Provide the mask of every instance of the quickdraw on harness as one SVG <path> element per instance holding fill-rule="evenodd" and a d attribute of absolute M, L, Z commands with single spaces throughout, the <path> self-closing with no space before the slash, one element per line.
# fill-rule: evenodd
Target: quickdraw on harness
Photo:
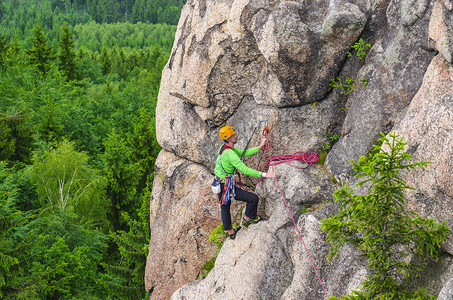
<path fill-rule="evenodd" d="M 222 169 L 223 172 L 226 173 L 224 187 L 220 201 L 220 205 L 224 205 L 228 204 L 231 199 L 234 199 L 235 195 L 234 186 L 234 179 L 235 175 L 233 174 L 228 174 L 224 169 L 221 162 L 221 156 L 226 149 L 232 149 L 229 145 L 224 145 L 220 148 L 218 156 L 216 158 L 216 163 L 218 163 Z M 215 176 L 214 183 L 212 184 L 220 185 L 221 179 L 217 176 Z"/>
<path fill-rule="evenodd" d="M 226 179 L 225 181 L 224 188 L 220 202 L 221 205 L 227 205 L 230 200 L 234 199 L 235 195 L 234 188 L 234 175 L 226 175 Z"/>

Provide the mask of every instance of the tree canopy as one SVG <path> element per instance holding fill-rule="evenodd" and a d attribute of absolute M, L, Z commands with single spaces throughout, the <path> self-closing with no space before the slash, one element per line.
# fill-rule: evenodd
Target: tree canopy
<path fill-rule="evenodd" d="M 1 24 L 0 37 L 0 162 L 0 297 L 23 299 L 147 299 L 143 281 L 149 238 L 149 204 L 154 174 L 154 164 L 160 149 L 155 136 L 155 109 L 162 71 L 169 57 L 175 33 L 177 20 L 170 21 L 171 13 L 159 15 L 161 24 L 151 21 L 152 12 L 177 11 L 178 17 L 182 5 L 181 1 L 152 1 L 144 2 L 147 19 L 140 19 L 133 15 L 133 7 L 141 7 L 133 1 L 126 2 L 108 1 L 7 1 L 0 3 Z"/>

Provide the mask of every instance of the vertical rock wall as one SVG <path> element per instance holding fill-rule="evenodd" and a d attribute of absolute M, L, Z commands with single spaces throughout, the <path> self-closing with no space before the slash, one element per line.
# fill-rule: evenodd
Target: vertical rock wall
<path fill-rule="evenodd" d="M 307 250 L 329 295 L 342 295 L 356 288 L 368 273 L 354 249 L 345 246 L 340 256 L 330 263 L 326 261 L 328 246 L 318 224 L 321 219 L 334 212 L 334 207 L 328 204 L 336 187 L 332 176 L 341 182 L 350 179 L 351 160 L 367 153 L 381 131 L 395 131 L 404 135 L 414 159 L 432 160 L 429 169 L 408 174 L 407 181 L 418 189 L 408 194 L 408 206 L 426 216 L 453 223 L 452 201 L 451 148 L 453 119 L 452 110 L 452 4 L 451 0 L 310 0 L 298 1 L 247 0 L 188 0 L 182 12 L 171 56 L 163 72 L 156 113 L 158 140 L 163 149 L 158 159 L 150 211 L 151 233 L 145 281 L 153 299 L 322 299 L 325 295 L 308 256 Z M 204 280 L 198 280 L 204 263 L 218 252 L 208 238 L 210 230 L 221 224 L 216 197 L 210 191 L 215 154 L 220 146 L 217 131 L 224 124 L 235 126 L 239 133 L 239 148 L 244 147 L 255 126 L 260 124 L 250 146 L 257 145 L 262 138 L 262 121 L 269 116 L 271 154 L 291 154 L 297 151 L 320 151 L 333 134 L 341 134 L 341 138 L 329 153 L 325 165 L 312 165 L 302 171 L 286 165 L 276 166 L 278 180 L 307 247 L 299 239 L 275 182 L 268 180 L 259 184 L 256 191 L 260 198 L 259 212 L 266 220 L 239 232 L 235 241 L 227 240 L 218 255 L 215 267 Z M 453 274 L 449 253 L 435 283 L 425 283 L 438 293 Z M 328 86 L 335 76 L 356 80 L 354 90 L 348 96 Z M 363 59 L 347 54 L 360 37 L 372 46 Z M 236 222 L 240 222 L 241 203 L 236 203 L 232 210 Z M 317 208 L 317 212 L 300 214 L 301 208 L 309 204 Z M 245 160 L 249 166 L 257 169 L 258 157 Z M 450 238 L 443 248 L 453 254 L 453 244 Z M 451 289 L 446 286 L 441 293 L 447 295 Z"/>

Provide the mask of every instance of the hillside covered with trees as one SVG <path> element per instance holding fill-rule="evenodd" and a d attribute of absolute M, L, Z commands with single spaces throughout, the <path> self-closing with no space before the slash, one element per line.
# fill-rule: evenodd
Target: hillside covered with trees
<path fill-rule="evenodd" d="M 180 0 L 114 1 L 109 0 L 79 1 L 26 1 L 7 0 L 0 3 L 0 297 L 19 299 L 141 299 L 147 296 L 144 286 L 144 271 L 149 239 L 149 203 L 154 173 L 154 163 L 160 148 L 156 141 L 154 116 L 162 69 L 169 57 L 181 8 L 184 3 Z"/>

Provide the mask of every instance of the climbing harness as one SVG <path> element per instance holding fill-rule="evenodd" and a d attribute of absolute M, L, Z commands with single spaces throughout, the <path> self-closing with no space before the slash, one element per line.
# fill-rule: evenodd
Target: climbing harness
<path fill-rule="evenodd" d="M 221 191 L 222 195 L 220 201 L 220 205 L 224 205 L 228 204 L 230 200 L 234 199 L 235 195 L 234 186 L 235 181 L 234 180 L 235 174 L 228 174 L 223 167 L 221 160 L 221 156 L 226 149 L 233 149 L 227 145 L 223 145 L 220 149 L 216 157 L 216 163 L 218 163 L 222 169 L 223 172 L 227 174 L 225 178 L 224 188 L 223 192 L 220 185 L 222 179 L 217 176 L 216 175 L 212 184 L 212 191 L 218 195 Z M 235 172 L 239 174 L 236 169 Z"/>
<path fill-rule="evenodd" d="M 221 205 L 226 205 L 228 204 L 230 200 L 234 199 L 235 195 L 234 186 L 234 175 L 232 174 L 230 175 L 226 175 L 226 181 L 225 179 L 224 189 L 220 202 Z"/>

